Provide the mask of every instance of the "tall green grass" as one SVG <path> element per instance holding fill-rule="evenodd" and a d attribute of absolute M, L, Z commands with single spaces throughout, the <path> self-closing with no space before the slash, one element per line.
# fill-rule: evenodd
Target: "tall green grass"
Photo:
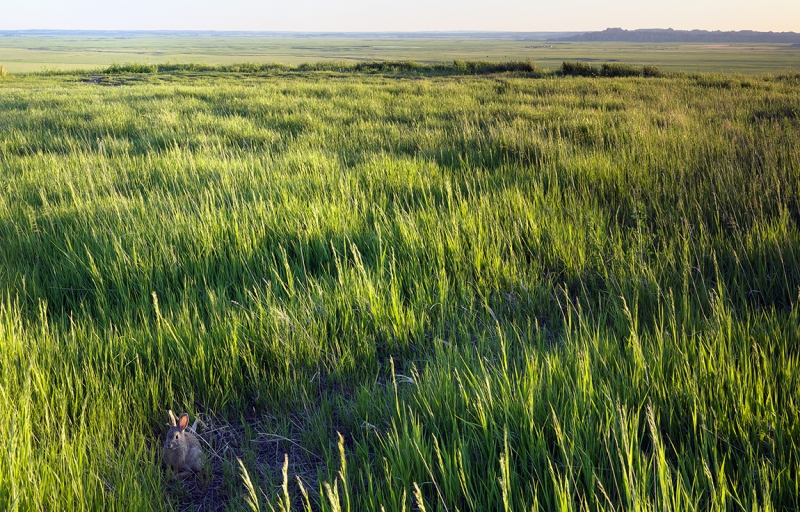
<path fill-rule="evenodd" d="M 0 187 L 0 507 L 14 510 L 255 509 L 385 510 L 789 510 L 799 508 L 800 214 L 800 83 L 790 77 L 689 76 L 657 79 L 474 77 L 335 76 L 310 70 L 304 75 L 249 76 L 144 74 L 118 88 L 82 82 L 80 76 L 15 77 L 0 84 Z M 159 464 L 167 408 L 201 416 L 211 464 L 192 482 L 176 482 Z"/>

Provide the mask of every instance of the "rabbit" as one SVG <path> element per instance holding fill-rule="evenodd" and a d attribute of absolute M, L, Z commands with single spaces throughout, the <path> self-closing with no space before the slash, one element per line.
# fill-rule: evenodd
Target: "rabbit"
<path fill-rule="evenodd" d="M 201 471 L 203 464 L 203 452 L 197 437 L 186 430 L 188 423 L 188 414 L 182 414 L 177 422 L 171 410 L 168 410 L 171 427 L 168 432 L 164 443 L 163 456 L 164 462 L 170 467 L 175 474 L 180 476 Z M 197 420 L 190 430 L 195 431 Z"/>

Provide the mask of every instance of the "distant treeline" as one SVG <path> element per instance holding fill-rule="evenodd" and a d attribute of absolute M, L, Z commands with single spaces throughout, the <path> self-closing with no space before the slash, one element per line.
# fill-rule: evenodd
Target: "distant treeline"
<path fill-rule="evenodd" d="M 484 74 L 510 72 L 537 73 L 538 71 L 534 63 L 530 61 L 513 61 L 501 62 L 456 60 L 448 63 L 435 63 L 431 64 L 412 61 L 385 61 L 363 62 L 330 61 L 313 63 L 305 63 L 294 66 L 277 63 L 242 63 L 223 65 L 211 65 L 199 63 L 175 64 L 151 64 L 145 63 L 115 64 L 101 71 L 107 74 L 134 73 L 205 72 L 263 73 L 267 72 L 294 71 L 367 72 L 385 73 L 393 72 L 443 73 L 450 74 Z"/>
<path fill-rule="evenodd" d="M 189 75 L 206 73 L 213 74 L 252 74 L 273 75 L 312 72 L 323 72 L 348 74 L 402 75 L 413 76 L 484 75 L 508 73 L 527 78 L 570 77 L 617 78 L 677 78 L 681 77 L 714 82 L 720 75 L 713 73 L 689 73 L 682 71 L 665 71 L 654 65 L 636 65 L 616 62 L 595 64 L 583 61 L 565 61 L 556 69 L 541 69 L 530 61 L 514 61 L 502 62 L 457 60 L 447 63 L 424 63 L 412 61 L 384 61 L 358 62 L 332 61 L 300 64 L 295 66 L 278 63 L 240 63 L 216 65 L 201 63 L 162 64 L 138 63 L 114 64 L 106 68 L 90 70 L 48 70 L 27 74 L 54 76 L 83 76 L 82 81 L 104 85 L 117 85 L 141 79 L 132 75 L 149 75 L 164 74 Z M 775 75 L 775 79 L 800 81 L 800 72 L 792 72 Z M 717 84 L 728 89 L 736 80 L 723 79 Z"/>
<path fill-rule="evenodd" d="M 329 62 L 305 63 L 295 66 L 276 63 L 244 63 L 221 65 L 211 65 L 199 63 L 175 64 L 151 64 L 147 63 L 115 64 L 101 71 L 105 74 L 143 73 L 147 74 L 181 72 L 207 72 L 254 73 L 324 71 L 350 73 L 384 73 L 455 74 L 474 75 L 513 72 L 541 75 L 553 75 L 599 77 L 661 77 L 666 75 L 658 67 L 649 65 L 639 66 L 621 63 L 607 63 L 596 65 L 584 62 L 563 62 L 561 67 L 555 71 L 540 70 L 532 61 L 517 61 L 501 62 L 456 60 L 450 63 L 439 63 L 431 64 L 412 61 L 384 61 L 351 63 L 347 62 Z"/>
<path fill-rule="evenodd" d="M 584 62 L 563 62 L 559 71 L 561 75 L 568 76 L 601 77 L 637 77 L 654 78 L 666 76 L 659 68 L 651 65 L 637 66 L 621 63 L 605 63 L 599 66 Z"/>
<path fill-rule="evenodd" d="M 800 43 L 800 34 L 793 32 L 759 32 L 746 30 L 742 31 L 715 31 L 695 30 L 651 29 L 627 30 L 619 28 L 609 28 L 599 32 L 590 32 L 565 38 L 562 40 L 573 41 L 600 42 L 604 41 L 623 42 L 651 42 L 658 43 L 681 42 L 745 43 Z"/>
<path fill-rule="evenodd" d="M 475 75 L 514 72 L 523 73 L 528 76 L 551 76 L 555 75 L 593 77 L 642 77 L 646 78 L 663 77 L 667 74 L 656 66 L 648 65 L 639 66 L 622 63 L 605 63 L 597 65 L 579 61 L 562 63 L 561 67 L 556 70 L 545 70 L 538 68 L 530 61 L 517 61 L 501 62 L 456 60 L 449 63 L 423 63 L 412 61 L 382 61 L 353 63 L 340 61 L 305 63 L 295 66 L 276 63 L 244 63 L 221 65 L 211 65 L 199 63 L 175 64 L 114 64 L 100 72 L 109 75 L 136 73 L 152 74 L 159 73 L 204 72 L 237 73 L 304 72 L 322 71 L 348 73 L 406 73 L 422 75 Z"/>

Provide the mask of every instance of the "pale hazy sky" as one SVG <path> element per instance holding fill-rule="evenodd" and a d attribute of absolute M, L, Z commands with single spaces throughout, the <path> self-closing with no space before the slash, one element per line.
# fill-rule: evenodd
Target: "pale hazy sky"
<path fill-rule="evenodd" d="M 203 0 L 0 0 L 0 30 L 16 29 L 193 30 L 336 31 L 396 31 L 465 30 L 518 31 L 577 31 L 600 30 L 610 27 L 634 28 L 661 28 L 723 30 L 800 31 L 800 0 L 485 0 Z"/>

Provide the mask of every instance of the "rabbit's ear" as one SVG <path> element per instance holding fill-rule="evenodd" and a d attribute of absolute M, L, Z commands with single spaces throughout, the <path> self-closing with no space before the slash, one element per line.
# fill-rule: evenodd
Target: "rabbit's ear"
<path fill-rule="evenodd" d="M 173 427 L 177 426 L 177 423 L 174 415 L 172 411 L 170 410 L 168 410 L 168 414 L 170 419 L 170 425 Z"/>
<path fill-rule="evenodd" d="M 189 418 L 187 413 L 183 413 L 180 417 L 178 427 L 179 425 L 180 430 L 184 430 L 187 427 Z"/>

